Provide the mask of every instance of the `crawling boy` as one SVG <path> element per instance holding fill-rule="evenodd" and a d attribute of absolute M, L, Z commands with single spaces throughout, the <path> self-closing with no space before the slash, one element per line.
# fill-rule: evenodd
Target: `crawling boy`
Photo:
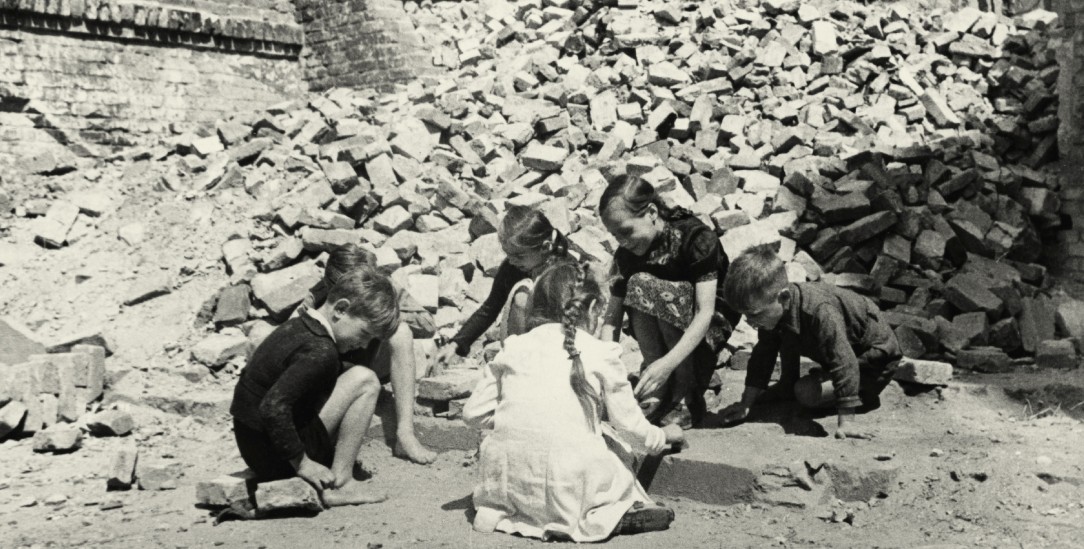
<path fill-rule="evenodd" d="M 257 347 L 239 378 L 230 411 L 234 419 L 234 433 L 241 456 L 260 482 L 298 476 L 315 486 L 327 506 L 368 503 L 383 500 L 385 495 L 372 492 L 353 478 L 353 468 L 373 413 L 381 386 L 376 374 L 360 365 L 344 370 L 339 355 L 366 346 L 375 338 L 383 338 L 395 332 L 400 320 L 396 293 L 390 281 L 370 267 L 362 267 L 344 276 L 330 289 L 324 304 L 282 324 Z"/>
<path fill-rule="evenodd" d="M 894 333 L 873 301 L 848 290 L 819 282 L 789 283 L 783 263 L 768 244 L 748 249 L 732 263 L 725 284 L 725 298 L 732 307 L 743 314 L 750 325 L 760 332 L 748 364 L 745 387 L 741 401 L 722 410 L 722 420 L 728 423 L 743 420 L 757 399 L 794 397 L 801 405 L 812 408 L 836 407 L 838 414 L 837 438 L 869 438 L 869 434 L 854 425 L 854 412 L 872 410 L 880 406 L 879 395 L 888 384 L 902 355 Z M 811 359 L 822 367 L 799 379 L 799 363 L 801 355 Z M 765 394 L 778 356 L 782 364 L 779 383 Z"/>

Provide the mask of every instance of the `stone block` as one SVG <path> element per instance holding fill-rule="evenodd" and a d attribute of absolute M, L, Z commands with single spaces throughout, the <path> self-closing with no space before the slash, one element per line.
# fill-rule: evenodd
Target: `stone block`
<path fill-rule="evenodd" d="M 537 142 L 533 142 L 520 154 L 520 160 L 525 167 L 544 172 L 555 171 L 560 170 L 564 162 L 568 155 L 568 151 L 562 148 L 545 145 Z"/>
<path fill-rule="evenodd" d="M 257 300 L 275 316 L 281 316 L 288 313 L 305 298 L 311 288 L 323 278 L 323 271 L 313 262 L 305 262 L 271 273 L 264 273 L 256 275 L 251 282 L 253 293 Z"/>
<path fill-rule="evenodd" d="M 198 482 L 196 486 L 196 497 L 197 505 L 210 508 L 218 508 L 227 507 L 238 501 L 250 500 L 256 486 L 254 473 L 247 469 L 246 470 L 218 477 L 214 479 Z"/>
<path fill-rule="evenodd" d="M 104 347 L 96 345 L 87 345 L 79 344 L 72 347 L 71 352 L 84 354 L 87 357 L 86 384 L 82 386 L 88 390 L 87 398 L 91 402 L 101 397 L 103 393 L 106 371 L 105 365 L 106 351 Z"/>
<path fill-rule="evenodd" d="M 238 325 L 246 321 L 251 307 L 250 288 L 246 283 L 224 287 L 218 295 L 213 321 L 217 327 Z"/>
<path fill-rule="evenodd" d="M 261 514 L 284 512 L 318 512 L 324 509 L 319 495 L 313 487 L 303 479 L 297 477 L 288 479 L 262 483 L 256 486 L 255 494 L 256 506 Z"/>
<path fill-rule="evenodd" d="M 373 219 L 373 224 L 375 229 L 383 233 L 390 235 L 412 228 L 414 224 L 413 217 L 406 209 L 401 206 L 396 205 L 383 211 Z"/>
<path fill-rule="evenodd" d="M 848 464 L 839 464 L 829 463 L 824 465 L 831 480 L 832 490 L 836 498 L 843 501 L 858 502 L 867 502 L 879 497 L 883 497 L 892 492 L 899 471 L 897 467 L 886 466 L 876 467 L 858 467 Z"/>
<path fill-rule="evenodd" d="M 1047 340 L 1040 342 L 1036 351 L 1035 360 L 1038 367 L 1045 368 L 1068 369 L 1077 367 L 1079 362 L 1075 345 L 1071 340 L 1064 339 L 1062 340 Z"/>
<path fill-rule="evenodd" d="M 238 330 L 229 330 L 222 333 L 213 334 L 200 341 L 191 351 L 192 358 L 199 362 L 212 368 L 217 368 L 223 366 L 231 359 L 235 357 L 246 357 L 249 351 L 248 338 Z"/>
<path fill-rule="evenodd" d="M 87 429 L 91 435 L 99 437 L 116 436 L 124 436 L 130 433 L 134 427 L 134 421 L 131 415 L 126 412 L 118 410 L 106 410 L 95 414 L 88 418 L 86 422 Z"/>
<path fill-rule="evenodd" d="M 925 385 L 946 385 L 952 377 L 952 365 L 944 362 L 903 358 L 893 376 L 895 380 Z"/>
<path fill-rule="evenodd" d="M 436 312 L 439 305 L 441 278 L 435 275 L 415 274 L 407 277 L 405 288 L 408 293 L 423 307 L 430 312 Z"/>
<path fill-rule="evenodd" d="M 945 285 L 944 296 L 954 306 L 964 312 L 982 311 L 992 318 L 996 318 L 1003 306 L 1002 300 L 989 290 L 989 284 L 982 278 L 975 275 L 965 273 L 956 275 Z"/>
<path fill-rule="evenodd" d="M 129 289 L 123 303 L 127 306 L 133 306 L 155 298 L 171 293 L 173 284 L 170 275 L 164 272 L 157 272 L 143 277 L 134 282 Z"/>
<path fill-rule="evenodd" d="M 75 451 L 81 446 L 82 438 L 82 433 L 77 427 L 63 424 L 58 424 L 46 429 L 36 432 L 32 442 L 34 451 L 41 453 L 47 452 L 52 453 L 69 453 Z"/>
<path fill-rule="evenodd" d="M 21 401 L 12 401 L 0 407 L 0 441 L 17 429 L 26 417 L 27 412 L 27 408 Z"/>
<path fill-rule="evenodd" d="M 154 491 L 173 490 L 177 488 L 177 481 L 182 472 L 180 463 L 172 462 L 149 463 L 141 459 L 136 466 L 135 476 L 140 490 Z"/>
<path fill-rule="evenodd" d="M 122 490 L 129 490 L 135 483 L 136 469 L 138 461 L 138 448 L 134 445 L 125 445 L 116 450 L 111 458 L 110 463 L 107 480 L 107 491 Z"/>
<path fill-rule="evenodd" d="M 0 322 L 0 339 L 4 344 L 0 346 L 0 364 L 20 364 L 27 361 L 31 355 L 46 353 L 46 348 L 26 326 L 10 317 L 1 317 Z"/>
<path fill-rule="evenodd" d="M 1069 298 L 1058 305 L 1056 313 L 1056 320 L 1058 329 L 1068 336 L 1078 338 L 1084 340 L 1084 301 Z"/>
<path fill-rule="evenodd" d="M 446 401 L 468 397 L 482 377 L 481 370 L 453 369 L 436 376 L 424 378 L 418 381 L 417 387 L 418 397 L 438 401 Z"/>
<path fill-rule="evenodd" d="M 961 350 L 957 355 L 957 366 L 964 369 L 992 373 L 1002 373 L 1012 371 L 1012 366 L 1011 359 L 1005 352 L 1000 349 L 992 347 L 981 347 L 977 348 Z"/>

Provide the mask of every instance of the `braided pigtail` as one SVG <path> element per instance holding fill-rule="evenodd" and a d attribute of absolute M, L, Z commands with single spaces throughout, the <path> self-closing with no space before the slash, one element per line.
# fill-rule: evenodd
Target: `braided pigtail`
<path fill-rule="evenodd" d="M 591 303 L 592 298 L 583 291 L 585 276 L 584 269 L 580 266 L 576 271 L 576 281 L 570 299 L 563 304 L 562 324 L 564 336 L 564 347 L 572 361 L 572 367 L 570 377 L 570 382 L 583 410 L 589 426 L 593 431 L 598 420 L 598 411 L 601 407 L 601 398 L 595 389 L 588 382 L 579 352 L 575 345 L 577 327 L 580 325 L 587 310 Z"/>

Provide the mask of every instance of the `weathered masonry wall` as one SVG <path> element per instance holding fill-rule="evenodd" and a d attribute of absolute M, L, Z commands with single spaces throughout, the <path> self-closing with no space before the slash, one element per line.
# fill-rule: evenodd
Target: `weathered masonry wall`
<path fill-rule="evenodd" d="M 151 144 L 175 131 L 185 131 L 235 113 L 262 109 L 305 91 L 298 62 L 302 40 L 301 28 L 291 20 L 292 13 L 263 9 L 263 19 L 217 15 L 226 12 L 221 5 L 203 4 L 209 11 L 158 5 L 102 2 L 98 0 L 0 0 L 0 162 L 17 162 L 33 154 L 59 148 L 80 155 L 101 155 L 132 144 Z M 240 13 L 260 14 L 260 7 L 245 4 Z"/>
<path fill-rule="evenodd" d="M 363 88 L 382 87 L 413 78 L 432 64 L 412 23 L 405 11 L 401 0 L 296 0 L 297 16 L 305 31 L 305 50 L 302 57 L 304 75 L 311 89 L 318 91 L 338 86 Z"/>

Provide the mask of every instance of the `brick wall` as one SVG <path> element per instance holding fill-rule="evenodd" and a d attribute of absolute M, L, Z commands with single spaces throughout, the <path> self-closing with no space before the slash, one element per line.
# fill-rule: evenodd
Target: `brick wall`
<path fill-rule="evenodd" d="M 296 0 L 297 16 L 305 31 L 305 50 L 301 58 L 304 75 L 312 90 L 323 90 L 334 86 L 355 87 L 385 87 L 392 83 L 406 81 L 431 68 L 432 64 L 400 0 Z"/>
<path fill-rule="evenodd" d="M 258 18 L 237 17 L 156 4 L 120 4 L 99 0 L 45 0 L 13 2 L 0 0 L 0 165 L 7 165 L 51 148 L 79 155 L 104 155 L 133 144 L 152 144 L 176 130 L 189 130 L 235 113 L 262 109 L 305 92 L 298 60 L 302 37 L 299 25 L 275 11 Z M 245 13 L 258 14 L 255 0 L 251 4 Z"/>

